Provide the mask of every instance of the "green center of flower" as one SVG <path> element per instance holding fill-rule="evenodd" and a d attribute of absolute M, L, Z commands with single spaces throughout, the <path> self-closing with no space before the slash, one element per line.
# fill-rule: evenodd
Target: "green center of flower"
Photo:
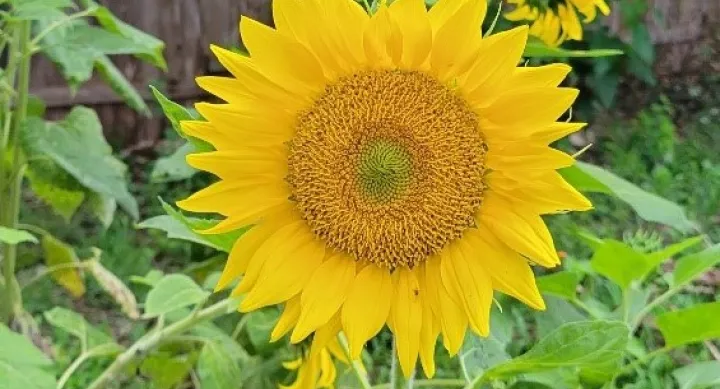
<path fill-rule="evenodd" d="M 368 143 L 360 153 L 357 168 L 358 180 L 361 187 L 367 196 L 378 202 L 388 202 L 396 198 L 408 185 L 411 179 L 412 167 L 411 155 L 404 147 L 388 140 L 379 139 Z"/>

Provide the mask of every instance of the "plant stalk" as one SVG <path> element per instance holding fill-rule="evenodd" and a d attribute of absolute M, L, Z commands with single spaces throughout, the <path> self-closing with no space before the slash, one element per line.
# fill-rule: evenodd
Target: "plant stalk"
<path fill-rule="evenodd" d="M 17 228 L 24 171 L 24 163 L 21 159 L 20 140 L 20 134 L 26 118 L 29 92 L 29 79 L 31 63 L 31 49 L 30 45 L 31 23 L 28 21 L 24 21 L 19 24 L 18 31 L 18 44 L 11 56 L 19 56 L 19 72 L 17 90 L 17 101 L 12 119 L 12 123 L 10 131 L 10 142 L 6 147 L 11 147 L 13 151 L 13 161 L 11 167 L 10 185 L 8 193 L 9 207 L 3 221 L 4 226 L 12 229 Z M 3 321 L 9 322 L 15 314 L 22 309 L 22 301 L 20 288 L 16 278 L 15 272 L 17 252 L 17 245 L 5 244 L 3 260 L 3 272 L 5 288 L 4 300 L 8 307 Z M 3 138 L 8 134 L 4 131 Z"/>
<path fill-rule="evenodd" d="M 105 389 L 111 380 L 115 379 L 119 372 L 137 357 L 141 356 L 158 345 L 164 339 L 181 334 L 199 323 L 214 319 L 227 313 L 229 307 L 234 303 L 238 303 L 234 299 L 228 298 L 204 309 L 198 311 L 196 315 L 191 315 L 160 330 L 146 334 L 120 355 L 114 361 L 87 389 Z"/>
<path fill-rule="evenodd" d="M 361 360 L 352 360 L 349 349 L 349 345 L 347 340 L 343 333 L 338 334 L 338 339 L 342 347 L 346 357 L 349 362 L 351 367 L 363 389 L 371 389 L 371 386 Z"/>

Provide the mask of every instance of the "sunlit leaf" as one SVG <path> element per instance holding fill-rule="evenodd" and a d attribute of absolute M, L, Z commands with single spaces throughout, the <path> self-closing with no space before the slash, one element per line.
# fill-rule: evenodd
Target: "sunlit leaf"
<path fill-rule="evenodd" d="M 577 161 L 572 167 L 562 169 L 561 172 L 568 182 L 579 190 L 587 192 L 598 192 L 613 195 L 631 206 L 640 217 L 647 221 L 665 224 L 683 232 L 687 232 L 695 229 L 695 223 L 689 220 L 683 208 L 672 202 L 656 195 L 645 191 L 631 183 L 604 169 L 587 163 Z"/>
<path fill-rule="evenodd" d="M 224 389 L 237 387 L 241 387 L 241 374 L 240 369 L 236 362 L 228 352 L 226 348 L 215 342 L 206 342 L 201 352 L 197 366 L 197 373 L 203 389 Z"/>
<path fill-rule="evenodd" d="M 710 269 L 720 262 L 720 244 L 717 244 L 700 252 L 683 257 L 676 262 L 675 268 L 672 274 L 671 288 L 678 288 L 683 286 Z"/>
<path fill-rule="evenodd" d="M 30 159 L 38 159 L 49 158 L 80 182 L 84 187 L 115 199 L 134 219 L 138 219 L 138 205 L 128 190 L 125 176 L 127 168 L 123 163 L 112 155 L 112 150 L 104 138 L 100 122 L 95 111 L 85 107 L 75 107 L 66 117 L 63 121 L 46 123 L 36 118 L 30 121 L 22 133 L 24 147 Z"/>
<path fill-rule="evenodd" d="M 250 341 L 256 349 L 263 350 L 271 348 L 275 348 L 276 344 L 270 343 L 270 335 L 276 323 L 279 316 L 279 311 L 273 307 L 255 311 L 245 314 L 249 315 L 246 327 L 247 334 Z"/>
<path fill-rule="evenodd" d="M 195 358 L 187 355 L 178 355 L 174 356 L 167 352 L 157 352 L 144 359 L 140 367 L 140 372 L 151 379 L 153 389 L 169 389 L 177 387 L 177 385 L 183 382 L 189 374 L 194 363 Z"/>
<path fill-rule="evenodd" d="M 720 337 L 720 302 L 698 304 L 689 308 L 670 312 L 661 315 L 656 318 L 656 323 L 665 340 L 666 347 L 673 347 L 681 345 Z"/>
<path fill-rule="evenodd" d="M 206 300 L 209 294 L 197 285 L 190 277 L 180 274 L 173 274 L 164 277 L 151 289 L 147 296 L 145 303 L 145 312 L 144 317 L 149 318 L 156 317 L 175 310 L 200 303 Z"/>
<path fill-rule="evenodd" d="M 157 88 L 150 86 L 151 91 L 160 105 L 166 117 L 170 122 L 174 130 L 182 137 L 189 141 L 195 148 L 196 152 L 212 151 L 213 147 L 205 141 L 195 138 L 184 133 L 180 125 L 180 122 L 186 120 L 198 120 L 199 116 L 180 105 L 172 101 L 160 92 Z"/>
<path fill-rule="evenodd" d="M 75 5 L 72 0 L 11 0 L 12 11 L 9 17 L 16 20 L 37 20 L 50 17 L 55 18 L 63 17 L 65 14 L 62 10 L 74 7 Z"/>
<path fill-rule="evenodd" d="M 14 245 L 25 242 L 38 243 L 38 239 L 27 231 L 8 228 L 6 227 L 0 226 L 0 242 L 9 244 Z"/>
<path fill-rule="evenodd" d="M 658 265 L 664 261 L 702 242 L 703 240 L 702 236 L 695 237 L 689 238 L 677 243 L 670 245 L 659 251 L 648 254 L 647 253 L 647 257 L 649 261 L 651 266 L 654 267 Z"/>
<path fill-rule="evenodd" d="M 537 285 L 542 293 L 552 294 L 567 299 L 574 299 L 577 293 L 576 289 L 580 281 L 580 277 L 577 273 L 569 271 L 562 271 L 543 276 L 537 278 Z"/>
<path fill-rule="evenodd" d="M 506 314 L 498 312 L 492 312 L 491 319 L 491 334 L 487 337 L 480 337 L 468 331 L 459 356 L 462 360 L 467 374 L 471 377 L 477 377 L 482 375 L 487 369 L 506 361 L 511 358 L 506 351 L 507 346 L 511 339 L 512 333 L 512 322 L 510 317 Z"/>
<path fill-rule="evenodd" d="M 86 190 L 76 179 L 57 164 L 51 160 L 45 159 L 36 159 L 29 162 L 26 172 L 26 176 L 33 192 L 68 223 L 85 199 L 86 195 Z"/>
<path fill-rule="evenodd" d="M 73 296 L 77 298 L 85 294 L 85 286 L 82 274 L 78 267 L 72 267 L 80 264 L 73 247 L 46 233 L 42 238 L 41 243 L 44 255 L 46 265 L 50 268 L 58 267 L 58 269 L 51 272 L 50 274 L 53 279 Z"/>
<path fill-rule="evenodd" d="M 591 260 L 592 268 L 600 274 L 605 276 L 626 290 L 633 281 L 641 278 L 651 269 L 646 257 L 623 242 L 607 239 L 595 252 Z"/>
<path fill-rule="evenodd" d="M 546 310 L 540 312 L 536 312 L 534 316 L 537 325 L 536 330 L 539 337 L 545 337 L 557 329 L 561 325 L 572 322 L 579 322 L 587 320 L 587 316 L 569 302 L 557 297 L 550 295 L 544 296 L 546 306 Z"/>
<path fill-rule="evenodd" d="M 697 362 L 680 368 L 673 371 L 672 374 L 679 384 L 679 389 L 703 389 L 720 387 L 720 361 L 708 361 L 704 362 Z"/>
<path fill-rule="evenodd" d="M 583 376 L 594 381 L 608 379 L 618 370 L 628 339 L 628 330 L 625 324 L 618 322 L 599 321 L 579 322 L 564 324 L 546 337 L 542 339 L 527 353 L 489 369 L 484 375 L 488 378 L 512 377 L 524 373 L 552 370 L 559 368 L 569 368 L 578 369 Z"/>
<path fill-rule="evenodd" d="M 13 332 L 2 323 L 0 323 L 0 368 L 0 388 L 5 389 L 56 389 L 56 381 L 52 370 L 53 362 L 39 350 L 24 336 Z"/>

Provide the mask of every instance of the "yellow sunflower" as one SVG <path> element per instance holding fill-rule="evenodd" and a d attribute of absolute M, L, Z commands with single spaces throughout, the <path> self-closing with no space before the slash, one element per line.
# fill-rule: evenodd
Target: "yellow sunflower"
<path fill-rule="evenodd" d="M 188 155 L 188 164 L 218 176 L 220 181 L 177 203 L 188 211 L 221 213 L 226 219 L 203 233 L 224 233 L 248 225 L 254 226 L 235 243 L 217 288 L 223 289 L 240 279 L 232 295 L 245 295 L 239 309 L 246 312 L 277 303 L 286 306 L 272 335 L 275 340 L 290 332 L 293 344 L 311 336 L 328 340 L 342 330 L 348 338 L 351 359 L 358 359 L 364 344 L 387 324 L 394 333 L 399 361 L 406 376 L 412 373 L 419 355 L 427 376 L 434 375 L 434 349 L 439 333 L 451 355 L 459 351 L 467 328 L 487 336 L 493 289 L 506 293 L 537 309 L 545 308 L 529 264 L 553 267 L 560 263 L 552 238 L 540 215 L 589 209 L 592 205 L 555 171 L 573 164 L 574 158 L 547 145 L 583 127 L 581 123 L 556 122 L 577 97 L 577 89 L 557 87 L 571 69 L 564 63 L 531 68 L 518 66 L 529 34 L 526 26 L 482 38 L 480 27 L 488 8 L 485 0 L 441 0 L 428 12 L 423 0 L 397 0 L 370 16 L 353 0 L 274 0 L 275 29 L 243 17 L 239 26 L 250 57 L 213 47 L 214 53 L 234 77 L 199 77 L 198 85 L 227 102 L 223 104 L 196 104 L 205 121 L 184 121 L 184 132 L 213 144 L 216 151 Z"/>
<path fill-rule="evenodd" d="M 305 352 L 304 355 L 292 361 L 283 363 L 284 367 L 289 370 L 297 370 L 297 374 L 293 383 L 288 386 L 281 385 L 280 388 L 285 389 L 304 389 L 327 388 L 332 389 L 337 376 L 337 371 L 333 359 L 334 358 L 345 364 L 349 363 L 337 338 L 327 340 L 327 344 L 318 349 L 319 343 L 314 342 L 309 351 Z"/>
<path fill-rule="evenodd" d="M 507 0 L 511 4 L 515 4 L 516 8 L 512 11 L 505 14 L 505 18 L 512 21 L 520 21 L 525 20 L 533 22 L 530 28 L 530 35 L 537 37 L 550 46 L 558 46 L 567 40 L 582 40 L 583 34 L 583 27 L 577 12 L 581 13 L 584 17 L 583 23 L 591 23 L 596 17 L 598 8 L 605 15 L 610 14 L 610 9 L 605 0 Z"/>

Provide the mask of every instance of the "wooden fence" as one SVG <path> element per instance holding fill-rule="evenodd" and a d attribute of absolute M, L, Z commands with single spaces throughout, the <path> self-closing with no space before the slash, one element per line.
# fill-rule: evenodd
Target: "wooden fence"
<path fill-rule="evenodd" d="M 221 71 L 208 49 L 211 43 L 229 46 L 238 44 L 238 22 L 241 14 L 271 24 L 269 0 L 100 0 L 123 20 L 165 41 L 169 70 L 166 74 L 128 57 L 118 57 L 113 60 L 133 84 L 151 101 L 147 85 L 151 83 L 162 85 L 172 99 L 180 101 L 191 101 L 203 96 L 193 82 L 194 76 Z M 48 101 L 50 117 L 61 117 L 68 107 L 77 103 L 94 107 L 100 116 L 107 134 L 113 143 L 136 148 L 150 147 L 161 137 L 166 125 L 162 117 L 144 118 L 122 104 L 120 98 L 95 78 L 80 89 L 75 95 L 71 95 L 62 78 L 55 70 L 53 65 L 43 58 L 38 58 L 34 64 L 31 79 L 33 92 Z M 654 10 L 647 14 L 653 40 L 658 44 L 660 64 L 664 71 L 670 72 L 682 70 L 687 62 L 702 49 L 697 43 L 714 33 L 716 41 L 720 40 L 720 0 L 649 0 Z M 607 19 L 610 28 L 620 35 L 624 34 L 620 16 L 617 12 Z M 645 1 L 641 0 L 619 0 L 624 1 Z"/>

